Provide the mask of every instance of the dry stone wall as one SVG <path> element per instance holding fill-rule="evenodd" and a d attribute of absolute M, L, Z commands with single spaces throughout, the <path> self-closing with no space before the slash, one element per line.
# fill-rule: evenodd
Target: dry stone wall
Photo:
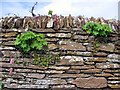
<path fill-rule="evenodd" d="M 26 32 L 25 29 L 17 29 L 13 28 L 9 29 L 5 29 L 1 28 L 0 41 L 1 46 L 0 49 L 0 56 L 1 54 L 0 61 L 0 67 L 3 67 L 0 70 L 1 79 L 4 85 L 4 89 L 7 90 L 12 89 L 10 90 L 17 89 L 15 90 L 27 89 L 25 90 L 32 89 L 30 90 L 36 89 L 59 90 L 63 89 L 68 90 L 78 90 L 95 89 L 99 90 L 103 89 L 104 90 L 108 89 L 110 90 L 119 89 L 120 87 L 120 38 L 120 34 L 116 32 L 111 33 L 107 38 L 107 39 L 103 38 L 99 40 L 100 42 L 100 46 L 96 48 L 95 45 L 95 37 L 87 34 L 87 33 L 80 28 L 76 27 L 71 27 L 73 28 L 62 28 L 57 31 L 53 29 L 45 29 L 39 28 L 31 30 L 36 33 L 43 33 L 45 36 L 49 44 L 48 47 L 53 54 L 60 54 L 60 59 L 59 61 L 49 65 L 49 67 L 39 67 L 31 64 L 26 66 L 20 63 L 24 62 L 23 61 L 27 62 L 31 62 L 33 58 L 24 58 L 21 53 L 21 52 L 16 49 L 14 45 L 14 41 L 15 41 L 17 35 L 21 33 Z M 10 64 L 10 58 L 13 58 L 18 60 L 20 64 Z M 9 72 L 10 68 L 13 68 L 13 74 L 9 76 Z M 105 41 L 104 43 L 102 42 Z"/>

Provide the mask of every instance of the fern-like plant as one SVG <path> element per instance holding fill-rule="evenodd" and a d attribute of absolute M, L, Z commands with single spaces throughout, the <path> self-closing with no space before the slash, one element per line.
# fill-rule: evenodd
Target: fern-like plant
<path fill-rule="evenodd" d="M 31 31 L 27 31 L 29 32 L 23 33 L 17 36 L 17 38 L 15 42 L 15 45 L 19 48 L 25 53 L 30 53 L 28 52 L 33 50 L 34 51 L 39 51 L 43 49 L 43 47 L 47 46 L 47 40 L 46 42 L 45 38 L 43 34 L 35 34 L 35 33 Z"/>
<path fill-rule="evenodd" d="M 94 22 L 89 22 L 83 26 L 82 29 L 86 31 L 88 33 L 97 37 L 102 36 L 102 37 L 106 37 L 112 32 L 112 28 L 108 25 L 106 24 L 102 24 Z"/>

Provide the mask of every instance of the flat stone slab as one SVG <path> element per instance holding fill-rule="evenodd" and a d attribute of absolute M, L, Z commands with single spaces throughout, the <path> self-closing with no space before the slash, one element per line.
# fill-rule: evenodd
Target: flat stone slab
<path fill-rule="evenodd" d="M 61 79 L 39 79 L 41 80 L 37 80 L 35 84 L 39 85 L 37 84 L 42 85 L 57 84 L 67 84 L 65 80 Z"/>
<path fill-rule="evenodd" d="M 76 50 L 82 51 L 86 51 L 86 47 L 84 46 L 80 43 L 73 42 L 69 41 L 60 41 L 59 44 L 60 44 L 59 48 L 62 50 L 75 50 L 78 51 Z"/>
<path fill-rule="evenodd" d="M 101 69 L 105 69 L 109 68 L 116 69 L 120 68 L 120 65 L 119 64 L 109 63 L 98 63 L 97 62 L 96 67 Z"/>
<path fill-rule="evenodd" d="M 107 43 L 109 44 L 102 44 L 99 48 L 100 52 L 101 51 L 113 52 L 115 48 L 115 45 L 111 43 Z"/>
<path fill-rule="evenodd" d="M 18 85 L 17 89 L 18 88 L 22 89 L 20 88 L 27 89 L 37 89 L 35 88 L 40 89 L 48 89 L 50 87 L 47 85 L 32 85 L 28 84 L 26 85 Z M 12 88 L 12 87 L 11 86 L 11 88 Z"/>
<path fill-rule="evenodd" d="M 64 90 L 65 89 L 70 90 L 68 89 L 73 90 L 75 90 L 75 85 L 56 85 L 58 86 L 53 86 L 52 89 L 54 90 L 58 90 L 63 89 Z"/>
<path fill-rule="evenodd" d="M 95 77 L 92 77 L 88 78 L 78 78 L 74 80 L 73 79 L 73 84 L 76 84 L 78 86 L 76 87 L 85 88 L 102 88 L 107 87 L 107 80 L 105 78 L 101 77 L 97 78 Z"/>

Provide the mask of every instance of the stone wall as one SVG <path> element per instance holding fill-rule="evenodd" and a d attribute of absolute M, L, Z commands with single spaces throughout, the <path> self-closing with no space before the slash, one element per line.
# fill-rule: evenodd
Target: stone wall
<path fill-rule="evenodd" d="M 54 63 L 54 64 L 49 65 L 49 67 L 40 67 L 33 65 L 24 66 L 23 64 L 10 64 L 10 58 L 12 58 L 17 59 L 20 63 L 24 61 L 27 62 L 31 62 L 33 58 L 23 58 L 20 51 L 17 50 L 14 46 L 14 42 L 18 34 L 25 32 L 25 29 L 1 29 L 0 40 L 1 47 L 0 48 L 0 54 L 1 56 L 0 61 L 0 65 L 2 68 L 0 71 L 1 79 L 4 85 L 5 90 L 8 89 L 12 89 L 11 90 L 15 89 L 19 90 L 24 89 L 28 90 L 29 89 L 33 90 L 34 89 L 46 89 L 59 90 L 63 89 L 68 90 L 79 90 L 93 89 L 91 88 L 98 89 L 102 89 L 104 90 L 109 89 L 111 90 L 120 88 L 120 38 L 119 33 L 115 32 L 111 33 L 107 38 L 107 41 L 105 38 L 99 39 L 102 40 L 99 42 L 100 46 L 96 48 L 95 45 L 95 37 L 87 34 L 87 33 L 79 28 L 75 27 L 73 28 L 63 28 L 57 31 L 56 31 L 52 29 L 34 29 L 31 31 L 38 33 L 43 33 L 45 36 L 49 44 L 48 46 L 52 53 L 61 55 L 59 61 Z M 12 75 L 9 75 L 9 71 L 11 67 L 14 70 Z M 104 41 L 106 42 L 101 42 L 102 41 Z"/>

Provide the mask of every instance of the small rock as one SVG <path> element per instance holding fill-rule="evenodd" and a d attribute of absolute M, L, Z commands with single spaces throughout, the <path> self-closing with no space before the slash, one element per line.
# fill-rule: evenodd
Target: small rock
<path fill-rule="evenodd" d="M 96 66 L 89 65 L 85 65 L 83 66 L 71 66 L 71 69 L 75 70 L 76 69 L 82 70 L 83 68 L 83 70 L 88 69 L 94 69 L 95 67 Z"/>
<path fill-rule="evenodd" d="M 62 84 L 60 83 L 65 84 L 67 84 L 65 80 L 61 79 L 40 79 L 42 80 L 37 80 L 35 84 L 43 85 L 47 85 L 52 84 L 50 85 L 55 84 Z"/>
<path fill-rule="evenodd" d="M 109 77 L 108 80 L 116 80 L 117 81 L 118 80 L 119 82 L 120 78 L 118 77 Z"/>
<path fill-rule="evenodd" d="M 55 75 L 50 75 L 47 77 L 54 78 L 71 78 L 84 77 L 89 77 L 91 75 L 85 74 L 53 74 Z"/>
<path fill-rule="evenodd" d="M 54 22 L 52 18 L 48 21 L 47 26 L 49 28 L 53 27 L 53 22 Z"/>
<path fill-rule="evenodd" d="M 4 37 L 10 37 L 18 35 L 17 34 L 17 32 L 12 32 L 8 33 L 6 33 L 5 32 Z"/>
<path fill-rule="evenodd" d="M 109 44 L 103 44 L 99 46 L 101 47 L 97 48 L 101 51 L 113 52 L 115 48 L 115 45 L 111 43 L 107 43 Z"/>
<path fill-rule="evenodd" d="M 116 75 L 116 73 L 119 73 L 120 71 L 120 70 L 115 70 L 117 69 L 113 70 L 103 70 L 103 72 L 110 73 L 114 73 Z M 120 74 L 117 74 L 117 76 L 118 75 Z"/>
<path fill-rule="evenodd" d="M 86 73 L 99 73 L 103 70 L 99 69 L 89 69 L 87 70 L 81 70 L 81 72 Z"/>
<path fill-rule="evenodd" d="M 71 74 L 79 74 L 80 72 L 80 70 L 67 70 L 66 73 Z"/>
<path fill-rule="evenodd" d="M 120 86 L 119 84 L 109 84 L 107 85 L 111 88 L 113 88 L 117 89 L 118 88 L 119 90 Z"/>
<path fill-rule="evenodd" d="M 109 73 L 104 73 L 102 74 L 95 74 L 95 76 L 102 77 L 113 77 L 113 75 Z"/>
<path fill-rule="evenodd" d="M 89 59 L 90 63 L 91 61 L 94 62 L 105 62 L 109 60 L 106 58 L 99 58 L 101 57 L 97 58 Z"/>
<path fill-rule="evenodd" d="M 56 74 L 59 73 L 57 74 L 62 73 L 66 71 L 62 71 L 52 70 L 48 70 L 50 71 L 45 71 L 45 73 L 54 74 Z"/>
<path fill-rule="evenodd" d="M 62 89 L 71 89 L 75 88 L 75 85 L 56 85 L 58 86 L 53 86 L 52 88 L 53 90 Z"/>
<path fill-rule="evenodd" d="M 91 56 L 93 54 L 90 52 L 77 52 L 77 55 L 86 56 Z"/>
<path fill-rule="evenodd" d="M 120 59 L 120 55 L 116 54 L 110 54 L 109 53 L 108 58 L 113 59 Z"/>
<path fill-rule="evenodd" d="M 116 59 L 108 59 L 109 62 L 120 63 L 120 60 Z"/>
<path fill-rule="evenodd" d="M 109 84 L 119 84 L 120 82 L 120 81 L 108 81 Z"/>
<path fill-rule="evenodd" d="M 10 46 L 14 46 L 15 45 L 15 41 L 7 41 L 9 42 L 6 42 L 2 45 Z"/>
<path fill-rule="evenodd" d="M 32 78 L 36 78 L 41 79 L 45 77 L 45 74 L 40 74 L 34 73 L 36 74 L 32 73 L 32 74 L 29 73 L 26 77 Z"/>
<path fill-rule="evenodd" d="M 61 50 L 75 50 L 86 51 L 86 47 L 81 44 L 82 43 L 70 42 L 66 42 L 66 45 L 61 45 L 59 46 Z"/>
<path fill-rule="evenodd" d="M 94 56 L 105 57 L 107 56 L 107 54 L 103 52 L 98 52 L 94 54 Z"/>
<path fill-rule="evenodd" d="M 59 48 L 54 44 L 48 44 L 48 46 L 49 50 L 53 50 Z"/>
<path fill-rule="evenodd" d="M 111 64 L 107 63 L 109 64 L 105 63 L 97 63 L 96 66 L 98 68 L 105 69 L 110 68 L 115 69 L 120 68 L 120 65 L 118 64 Z"/>
<path fill-rule="evenodd" d="M 37 89 L 46 89 L 50 87 L 47 85 L 34 85 L 28 84 L 26 85 L 18 85 L 18 88 L 22 89 L 20 88 L 29 89 L 34 89 L 32 88 Z"/>
<path fill-rule="evenodd" d="M 84 40 L 88 39 L 88 36 L 76 35 L 72 38 L 75 39 L 82 40 L 80 39 Z"/>
<path fill-rule="evenodd" d="M 71 37 L 71 33 L 66 34 L 64 33 L 58 33 L 54 34 L 47 34 L 47 37 L 55 37 L 58 38 L 56 37 L 61 38 L 70 38 Z"/>
<path fill-rule="evenodd" d="M 63 70 L 67 70 L 71 67 L 62 66 L 56 67 L 58 66 L 49 66 L 50 69 Z"/>

